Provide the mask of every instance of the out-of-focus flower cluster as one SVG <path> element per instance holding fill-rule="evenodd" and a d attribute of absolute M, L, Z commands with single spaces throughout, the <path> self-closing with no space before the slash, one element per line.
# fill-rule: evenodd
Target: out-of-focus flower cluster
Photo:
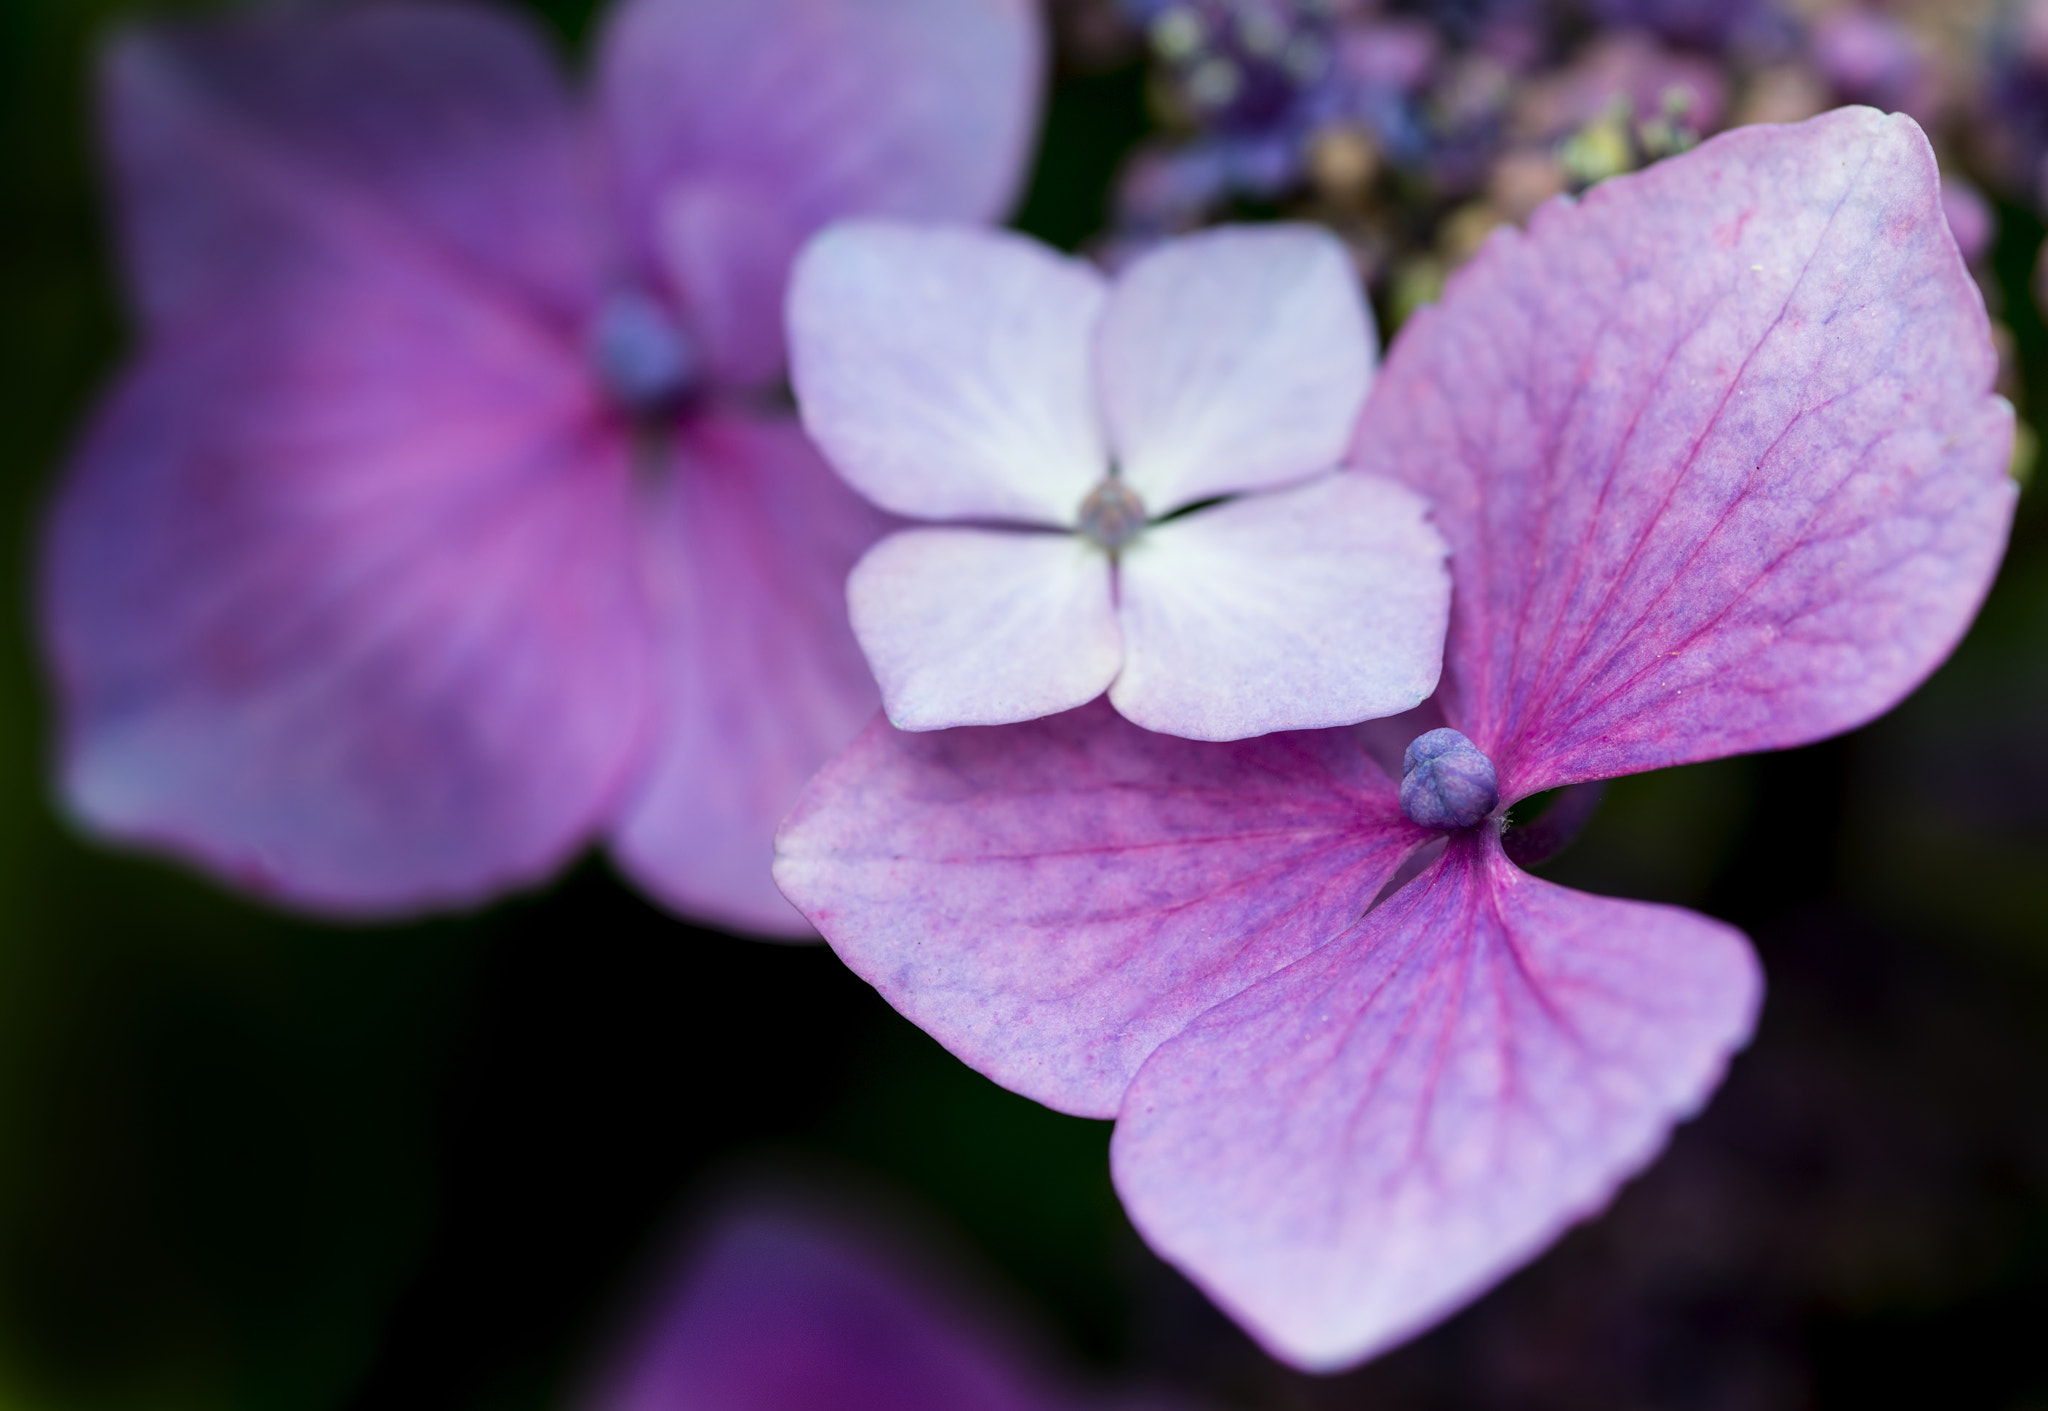
<path fill-rule="evenodd" d="M 1887 5 L 1805 0 L 1487 0 L 1414 5 L 1360 0 L 1073 0 L 1061 7 L 1064 50 L 1083 67 L 1146 56 L 1150 103 L 1161 131 L 1123 169 L 1106 254 L 1118 259 L 1162 237 L 1235 214 L 1277 212 L 1323 221 L 1345 239 L 1381 305 L 1396 320 L 1435 294 L 1496 224 L 1524 219 L 1541 202 L 1683 150 L 1729 126 L 1800 120 L 1847 102 L 1910 113 L 1929 133 L 1942 159 L 1951 222 L 1966 258 L 1981 268 L 1995 238 L 1995 214 L 1983 191 L 2048 211 L 2048 0 L 1903 0 Z"/>

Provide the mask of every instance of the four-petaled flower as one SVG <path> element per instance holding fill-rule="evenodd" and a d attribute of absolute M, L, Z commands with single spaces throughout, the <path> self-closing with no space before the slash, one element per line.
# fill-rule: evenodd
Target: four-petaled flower
<path fill-rule="evenodd" d="M 1353 722 L 1406 711 L 1437 684 L 1450 590 L 1443 549 L 1420 497 L 1388 478 L 1337 470 L 1371 379 L 1375 336 L 1351 262 L 1333 235 L 1308 227 L 1221 228 L 1166 244 L 1110 282 L 1090 266 L 1002 233 L 854 221 L 823 232 L 800 257 L 789 296 L 792 374 L 806 428 L 849 482 L 882 508 L 920 519 L 982 522 L 901 530 L 871 549 L 847 582 L 852 623 L 896 725 L 915 730 L 1021 721 L 1077 707 L 1104 692 L 1122 715 L 1147 728 L 1210 741 Z"/>
<path fill-rule="evenodd" d="M 1574 893 L 1519 871 L 1503 853 L 1500 812 L 1478 810 L 1563 785 L 1823 738 L 1886 711 L 1944 658 L 1970 620 L 1998 563 L 2012 511 L 2011 408 L 1991 393 L 1996 366 L 1983 305 L 1944 222 L 1934 155 L 1911 119 L 1848 108 L 1791 128 L 1745 128 L 1500 234 L 1403 333 L 1362 416 L 1355 463 L 1425 494 L 1451 547 L 1454 594 L 1438 732 L 1417 739 L 1401 794 L 1352 729 L 1202 745 L 1136 730 L 1100 706 L 1009 729 L 899 734 L 880 721 L 815 781 L 779 837 L 778 881 L 857 972 L 964 1059 L 1002 1083 L 1065 1111 L 1119 1119 L 1111 1152 L 1117 1184 L 1139 1229 L 1284 1358 L 1327 1369 L 1370 1355 L 1456 1308 L 1602 1203 L 1704 1099 L 1751 1028 L 1761 989 L 1754 954 L 1740 933 L 1696 913 Z M 1433 838 L 1447 844 L 1407 885 L 1374 902 Z"/>
<path fill-rule="evenodd" d="M 300 907 L 351 915 L 467 903 L 543 875 L 598 834 L 639 882 L 680 910 L 760 933 L 805 931 L 768 879 L 773 829 L 806 778 L 874 712 L 876 691 L 845 621 L 843 575 L 888 523 L 839 484 L 788 417 L 757 403 L 783 365 L 782 300 L 790 260 L 814 229 L 848 214 L 987 219 L 1007 201 L 1032 139 L 1039 45 L 1031 0 L 629 0 L 600 37 L 594 110 L 579 109 L 535 33 L 506 13 L 445 0 L 302 8 L 124 37 L 109 53 L 104 98 L 129 268 L 144 321 L 139 355 L 92 430 L 54 509 L 42 610 L 64 709 L 63 787 L 72 809 L 95 830 L 168 848 Z"/>

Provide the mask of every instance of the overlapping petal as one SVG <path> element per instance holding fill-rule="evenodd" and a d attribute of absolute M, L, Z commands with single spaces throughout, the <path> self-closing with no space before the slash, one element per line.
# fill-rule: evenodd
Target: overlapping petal
<path fill-rule="evenodd" d="M 1037 7 L 1026 0 L 626 0 L 600 40 L 599 88 L 627 222 L 651 271 L 667 275 L 685 308 L 713 313 L 702 321 L 715 367 L 740 381 L 766 377 L 778 367 L 784 275 L 801 243 L 822 225 L 849 214 L 976 222 L 997 217 L 1018 187 L 1033 139 L 1042 48 Z"/>
<path fill-rule="evenodd" d="M 807 430 L 847 480 L 874 502 L 898 513 L 926 519 L 1009 519 L 1049 525 L 1073 525 L 1082 500 L 1109 468 L 1096 410 L 1090 347 L 1106 296 L 1104 280 L 1089 266 L 1016 235 L 951 227 L 916 227 L 865 219 L 836 226 L 808 245 L 792 278 L 789 300 L 793 379 Z"/>
<path fill-rule="evenodd" d="M 178 851 L 250 886 L 317 910 L 367 915 L 472 901 L 550 870 L 602 823 L 638 750 L 648 699 L 647 627 L 635 565 L 625 456 L 556 335 L 459 286 L 377 261 L 242 307 L 240 319 L 190 329 L 153 350 L 104 412 L 57 504 L 45 560 L 43 616 L 66 713 L 62 783 L 72 809 L 96 828 Z"/>
<path fill-rule="evenodd" d="M 1152 1054 L 1128 1092 L 1111 1151 L 1117 1186 L 1142 1233 L 1283 1357 L 1312 1369 L 1344 1366 L 1398 1341 L 1465 1302 L 1597 1206 L 1659 1150 L 1672 1123 L 1690 1114 L 1718 1081 L 1729 1053 L 1748 1038 L 1761 988 L 1754 954 L 1740 933 L 1686 910 L 1581 895 L 1526 876 L 1507 862 L 1491 829 L 1458 835 L 1438 864 L 1336 940 L 1202 1016 Z"/>
<path fill-rule="evenodd" d="M 1119 712 L 1145 728 L 1194 739 L 1229 740 L 1273 732 L 1347 724 L 1411 709 L 1437 686 L 1451 594 L 1443 542 L 1428 522 L 1426 503 L 1393 480 L 1340 472 L 1297 487 L 1242 498 L 1151 527 L 1120 556 L 1120 614 L 1125 664 L 1108 694 Z"/>
<path fill-rule="evenodd" d="M 1376 339 L 1358 275 L 1342 244 L 1325 230 L 1306 226 L 1229 226 L 1176 239 L 1133 263 L 1117 280 L 1096 344 L 1104 416 L 1121 472 L 1155 515 L 1220 494 L 1264 488 L 1328 470 L 1342 459 L 1371 381 Z"/>
<path fill-rule="evenodd" d="M 239 316 L 229 301 L 328 271 L 336 247 L 474 285 L 483 297 L 520 302 L 557 317 L 581 310 L 593 295 L 607 252 L 579 120 L 546 46 L 530 26 L 501 9 L 433 0 L 255 13 L 225 23 L 133 31 L 110 46 L 102 75 L 102 98 L 129 274 L 144 316 L 160 325 L 209 310 Z"/>
<path fill-rule="evenodd" d="M 1982 303 L 1943 219 L 1934 155 L 1910 118 L 1848 108 L 1791 128 L 1749 127 L 1539 214 L 1527 235 L 1501 234 L 1406 331 L 1361 420 L 1356 463 L 1402 478 L 1430 498 L 1452 549 L 1457 592 L 1447 671 L 1451 719 L 1497 761 L 1508 798 L 1561 783 L 1808 741 L 1853 727 L 1891 706 L 1945 656 L 1971 618 L 2000 557 L 2015 495 L 2006 474 L 2012 411 L 1990 391 L 1996 366 Z"/>
<path fill-rule="evenodd" d="M 902 729 L 918 731 L 1026 720 L 1078 707 L 1102 693 L 1117 670 L 1122 650 L 1110 590 L 1108 556 L 1072 535 L 945 527 L 906 529 L 888 537 L 863 556 L 846 582 L 852 627 L 878 682 L 889 717 Z"/>
<path fill-rule="evenodd" d="M 859 733 L 878 708 L 879 695 L 847 621 L 845 578 L 854 563 L 891 524 L 834 476 L 793 423 L 713 415 L 694 418 L 680 433 L 673 474 L 653 488 L 646 525 L 648 581 L 661 674 L 659 727 L 639 792 L 614 828 L 613 852 L 642 888 L 682 912 L 766 936 L 809 936 L 812 929 L 776 889 L 769 875 L 775 829 L 813 773 Z"/>
<path fill-rule="evenodd" d="M 999 1082 L 1060 1110 L 1104 1118 L 1118 1113 L 1126 1086 L 1148 1054 L 1201 1013 L 1343 933 L 1426 835 L 1402 818 L 1391 785 L 1348 730 L 1275 735 L 1225 746 L 1144 732 L 1099 702 L 1076 712 L 1000 729 L 905 734 L 879 721 L 815 780 L 779 835 L 776 880 L 854 970 L 951 1051 Z"/>

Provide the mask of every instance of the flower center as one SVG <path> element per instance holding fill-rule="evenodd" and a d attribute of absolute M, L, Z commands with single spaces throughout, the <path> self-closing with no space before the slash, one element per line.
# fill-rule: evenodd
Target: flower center
<path fill-rule="evenodd" d="M 1405 750 L 1399 798 L 1403 813 L 1415 824 L 1430 829 L 1451 830 L 1473 827 L 1493 812 L 1499 802 L 1497 774 L 1493 763 L 1461 732 L 1441 727 L 1417 737 Z"/>
<path fill-rule="evenodd" d="M 1103 549 L 1114 552 L 1129 542 L 1145 524 L 1146 516 L 1142 500 L 1124 483 L 1113 476 L 1101 481 L 1084 499 L 1079 510 L 1079 532 Z"/>
<path fill-rule="evenodd" d="M 620 405 L 635 415 L 649 415 L 668 409 L 693 389 L 701 372 L 699 355 L 688 335 L 661 303 L 643 291 L 628 287 L 613 293 L 599 310 L 589 332 L 589 353 L 600 381 Z"/>

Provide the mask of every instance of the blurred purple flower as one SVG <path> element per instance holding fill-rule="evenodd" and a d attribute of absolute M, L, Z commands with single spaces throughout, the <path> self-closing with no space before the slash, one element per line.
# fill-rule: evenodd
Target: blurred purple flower
<path fill-rule="evenodd" d="M 1441 47 L 1437 36 L 1422 21 L 1396 18 L 1348 25 L 1336 37 L 1337 72 L 1348 82 L 1364 89 L 1407 95 L 1418 91 L 1426 82 L 1437 61 Z"/>
<path fill-rule="evenodd" d="M 1680 124 L 1695 138 L 1719 128 L 1727 98 L 1727 82 L 1720 68 L 1705 59 L 1667 50 L 1641 33 L 1623 33 L 1596 38 L 1565 70 L 1527 85 L 1517 97 L 1514 135 L 1521 140 L 1553 141 L 1620 110 L 1625 120 L 1638 124 L 1662 120 Z"/>
<path fill-rule="evenodd" d="M 1113 1174 L 1138 1228 L 1278 1354 L 1308 1368 L 1336 1368 L 1390 1346 L 1465 1302 L 1602 1203 L 1703 1100 L 1750 1029 L 1760 988 L 1754 953 L 1732 928 L 1681 909 L 1587 896 L 1527 876 L 1504 854 L 1501 812 L 1448 832 L 1418 826 L 1356 729 L 1201 745 L 1141 732 L 1097 707 L 1005 730 L 899 734 L 878 723 L 815 780 L 780 835 L 777 879 L 845 959 L 908 1016 L 995 1080 L 1066 1112 L 1117 1119 Z M 1417 720 L 1409 807 L 1438 826 L 1563 785 L 1821 739 L 1888 710 L 1951 650 L 1989 585 L 2010 523 L 2012 409 L 1991 392 L 1996 365 L 1983 304 L 1948 234 L 1933 153 L 1911 119 L 1850 108 L 1793 128 L 1747 128 L 1537 213 L 1527 234 L 1503 230 L 1403 332 L 1362 415 L 1355 464 L 1427 494 L 1453 550 L 1453 617 L 1437 720 Z"/>
<path fill-rule="evenodd" d="M 1732 53 L 1754 62 L 1783 57 L 1798 43 L 1799 25 L 1791 6 L 1780 0 L 1591 0 L 1590 9 L 1603 25 L 1617 29 L 1647 29 L 1664 38 L 1697 49 Z"/>
<path fill-rule="evenodd" d="M 350 916 L 467 904 L 543 876 L 598 834 L 640 884 L 679 910 L 768 935 L 805 931 L 767 877 L 773 827 L 806 777 L 872 713 L 876 694 L 843 617 L 842 576 L 887 523 L 838 484 L 790 421 L 760 397 L 782 366 L 781 297 L 789 261 L 811 230 L 845 213 L 987 219 L 1010 199 L 1031 139 L 1038 70 L 1036 15 L 1027 0 L 628 0 L 601 34 L 591 110 L 571 99 L 540 37 L 509 12 L 423 0 L 295 10 L 124 35 L 108 52 L 102 100 L 142 345 L 87 438 L 53 511 L 42 610 L 63 708 L 62 788 L 93 830 L 169 849 L 294 906 Z"/>
<path fill-rule="evenodd" d="M 981 1292 L 895 1239 L 802 1209 L 763 1204 L 730 1212 L 694 1247 L 632 1333 L 623 1355 L 581 1402 L 584 1411 L 1084 1411 L 1108 1411 L 1111 1402 L 1078 1393 L 1049 1372 L 1047 1362 L 988 1308 Z"/>
<path fill-rule="evenodd" d="M 902 529 L 862 557 L 846 583 L 852 621 L 894 723 L 915 730 L 1022 721 L 1076 707 L 1105 692 L 1116 709 L 1143 727 L 1206 740 L 1353 722 L 1412 709 L 1436 687 L 1450 583 L 1423 501 L 1392 481 L 1336 471 L 1372 377 L 1376 336 L 1348 255 L 1333 235 L 1312 226 L 1223 227 L 1163 244 L 1114 279 L 1016 235 L 863 220 L 828 229 L 801 256 L 788 300 L 794 383 L 806 427 L 848 482 L 884 510 L 925 521 L 970 521 Z"/>
<path fill-rule="evenodd" d="M 1997 235 L 1997 215 L 1990 203 L 1974 185 L 1962 177 L 1944 176 L 1942 196 L 1945 215 L 1965 262 L 1975 264 L 1990 253 Z"/>
<path fill-rule="evenodd" d="M 1894 18 L 1853 5 L 1833 12 L 1817 25 L 1808 41 L 1814 64 L 1842 99 L 1908 113 L 1923 123 L 1932 123 L 1940 100 L 1939 76 L 1932 56 L 1912 32 Z"/>
<path fill-rule="evenodd" d="M 1126 0 L 1127 10 L 1147 34 L 1191 120 L 1204 127 L 1238 133 L 1270 131 L 1295 123 L 1300 105 L 1329 81 L 1333 68 L 1334 29 L 1328 6 L 1296 0 Z"/>
<path fill-rule="evenodd" d="M 1125 0 L 1124 11 L 1146 35 L 1175 120 L 1192 135 L 1172 150 L 1142 149 L 1118 188 L 1118 219 L 1125 235 L 1140 244 L 1193 225 L 1231 197 L 1273 201 L 1300 185 L 1309 169 L 1316 137 L 1331 130 L 1368 133 L 1386 149 L 1412 155 L 1422 138 L 1414 105 L 1437 59 L 1440 45 L 1429 25 L 1414 19 L 1374 17 L 1356 6 L 1305 0 Z"/>

